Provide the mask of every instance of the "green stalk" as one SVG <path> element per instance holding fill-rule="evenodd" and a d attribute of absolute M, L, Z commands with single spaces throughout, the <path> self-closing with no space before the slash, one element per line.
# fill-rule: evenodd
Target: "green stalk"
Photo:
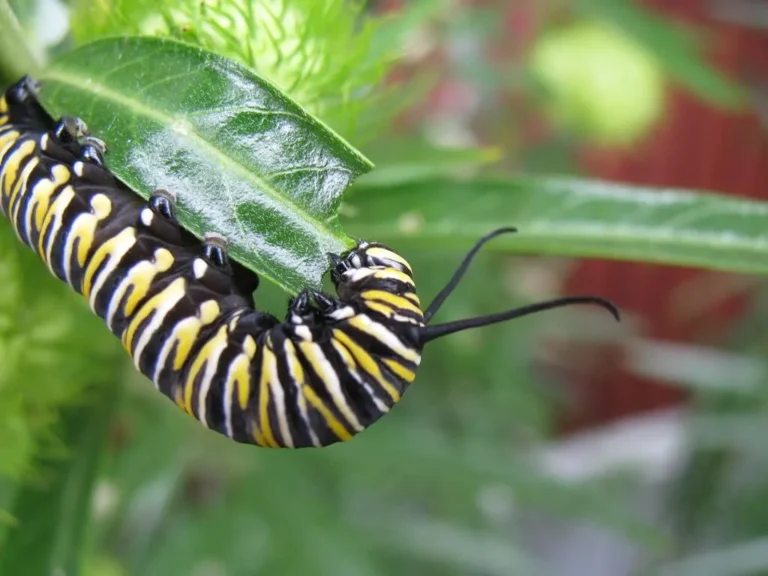
<path fill-rule="evenodd" d="M 3 24 L 0 36 L 0 79 L 4 85 L 14 81 L 26 74 L 36 75 L 41 66 L 29 46 L 23 29 L 7 0 L 0 0 L 0 20 Z"/>

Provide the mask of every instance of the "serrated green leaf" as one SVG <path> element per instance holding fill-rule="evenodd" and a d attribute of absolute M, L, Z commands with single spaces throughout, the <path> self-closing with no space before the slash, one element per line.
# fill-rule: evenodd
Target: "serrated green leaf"
<path fill-rule="evenodd" d="M 69 407 L 62 412 L 57 432 L 59 439 L 69 452 L 63 457 L 59 455 L 42 457 L 35 462 L 36 469 L 44 475 L 42 482 L 24 484 L 18 492 L 11 512 L 16 522 L 7 532 L 0 553 L 0 573 L 19 575 L 62 574 L 77 575 L 82 562 L 82 550 L 91 510 L 91 494 L 110 420 L 119 389 L 116 384 L 104 382 L 90 388 L 93 394 L 86 404 Z"/>
<path fill-rule="evenodd" d="M 350 139 L 368 139 L 381 132 L 390 116 L 379 112 L 375 104 L 377 91 L 402 43 L 397 42 L 410 26 L 417 26 L 427 14 L 423 9 L 417 12 L 424 17 L 414 17 L 409 9 L 405 18 L 372 18 L 363 11 L 363 3 L 358 0 L 205 0 L 193 2 L 185 0 L 77 0 L 72 18 L 75 41 L 82 43 L 109 36 L 147 35 L 179 39 L 209 50 L 240 63 L 267 78 L 310 112 Z M 371 119 L 371 107 L 377 118 L 376 130 L 361 130 L 360 121 Z M 382 46 L 379 31 L 389 31 L 389 44 Z"/>
<path fill-rule="evenodd" d="M 175 41 L 150 38 L 123 38 L 98 41 L 65 54 L 39 76 L 44 83 L 40 99 L 54 115 L 78 115 L 87 122 L 92 133 L 106 141 L 110 150 L 106 161 L 110 169 L 145 198 L 158 186 L 177 193 L 181 223 L 199 236 L 210 230 L 227 236 L 232 257 L 293 293 L 308 284 L 317 286 L 327 267 L 327 252 L 339 252 L 349 245 L 335 216 L 342 193 L 354 179 L 372 167 L 364 157 L 266 81 L 245 68 L 209 52 Z"/>
<path fill-rule="evenodd" d="M 401 248 L 409 243 L 421 246 L 466 247 L 482 235 L 497 227 L 514 225 L 520 232 L 495 239 L 487 250 L 523 253 L 609 258 L 701 267 L 735 272 L 768 273 L 768 203 L 687 190 L 657 189 L 592 180 L 527 176 L 474 181 L 453 181 L 445 179 L 429 179 L 393 187 L 385 193 L 378 187 L 355 186 L 346 200 L 355 216 L 346 219 L 345 227 L 372 240 L 395 243 Z"/>

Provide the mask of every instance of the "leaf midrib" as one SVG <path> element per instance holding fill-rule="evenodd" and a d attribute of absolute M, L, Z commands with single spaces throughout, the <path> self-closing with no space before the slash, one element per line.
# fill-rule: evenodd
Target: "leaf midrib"
<path fill-rule="evenodd" d="M 324 236 L 335 241 L 343 241 L 343 235 L 337 235 L 332 232 L 317 219 L 313 217 L 302 207 L 295 203 L 242 164 L 225 155 L 195 130 L 191 129 L 187 135 L 188 139 L 203 151 L 209 153 L 226 167 L 231 168 L 245 179 L 251 182 L 274 201 L 291 211 L 315 230 L 320 236 Z M 76 91 L 86 92 L 126 107 L 138 115 L 146 117 L 156 121 L 171 131 L 173 122 L 186 121 L 183 116 L 179 117 L 161 114 L 135 100 L 100 83 L 62 68 L 50 68 L 40 74 L 41 79 L 49 79 L 58 81 L 71 87 Z M 83 86 L 93 87 L 94 89 L 87 89 Z M 190 128 L 194 125 L 189 122 Z"/>

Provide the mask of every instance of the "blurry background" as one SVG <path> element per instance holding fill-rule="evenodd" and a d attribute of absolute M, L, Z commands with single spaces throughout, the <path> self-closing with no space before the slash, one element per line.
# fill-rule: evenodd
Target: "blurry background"
<path fill-rule="evenodd" d="M 562 294 L 593 293 L 613 299 L 625 313 L 621 326 L 592 309 L 564 310 L 446 339 L 427 349 L 417 383 L 393 413 L 352 442 L 321 451 L 275 452 L 234 445 L 193 423 L 129 369 L 117 412 L 110 424 L 109 447 L 93 498 L 88 575 L 191 575 L 196 576 L 325 574 L 536 575 L 579 576 L 768 574 L 768 407 L 763 320 L 768 302 L 768 289 L 763 278 L 642 264 L 489 254 L 481 258 L 441 314 L 447 319 L 476 315 Z M 768 3 L 757 0 L 484 0 L 381 0 L 367 5 L 372 15 L 406 14 L 410 23 L 403 38 L 404 54 L 385 76 L 396 97 L 381 101 L 382 120 L 340 131 L 380 166 L 371 178 L 406 178 L 408 171 L 527 172 L 583 175 L 659 187 L 684 187 L 768 199 Z M 41 343 L 29 365 L 74 381 L 88 370 L 75 363 L 76 346 L 61 351 L 30 328 L 32 312 L 47 320 L 46 301 L 69 297 L 35 277 L 46 273 L 35 259 L 17 255 L 4 264 L 3 358 L 14 358 L 16 347 Z M 423 300 L 438 291 L 462 255 L 458 252 L 409 245 L 406 252 L 416 271 Z M 15 3 L 30 35 L 53 46 L 67 33 L 65 7 L 50 0 Z M 348 232 L 374 239 L 371 231 L 355 225 L 355 189 L 341 211 Z M 287 296 L 265 286 L 260 302 L 269 310 L 281 311 Z M 33 387 L 31 367 L 5 367 L 5 377 Z M 22 440 L 11 416 L 3 421 L 16 447 Z M 56 515 L 66 516 L 68 495 L 55 503 Z M 743 87 L 747 102 L 736 104 L 734 83 Z M 35 504 L 51 516 L 52 506 L 44 502 Z"/>

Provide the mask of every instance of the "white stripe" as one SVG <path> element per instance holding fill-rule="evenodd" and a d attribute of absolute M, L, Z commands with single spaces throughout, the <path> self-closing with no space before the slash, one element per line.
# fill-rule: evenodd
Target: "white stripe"
<path fill-rule="evenodd" d="M 345 362 L 345 366 L 355 380 L 359 384 L 364 388 L 371 398 L 376 406 L 381 412 L 386 413 L 389 411 L 389 407 L 381 401 L 367 381 L 361 378 L 356 369 L 348 367 Z M 346 351 L 348 356 L 352 354 L 336 340 L 331 340 L 332 344 L 337 351 L 342 362 L 343 362 L 344 354 L 340 351 L 342 350 Z"/>
<path fill-rule="evenodd" d="M 194 278 L 198 279 L 202 278 L 205 274 L 208 268 L 207 263 L 203 260 L 197 257 L 193 262 L 193 268 Z"/>
<path fill-rule="evenodd" d="M 213 378 L 217 370 L 220 357 L 229 344 L 228 335 L 220 346 L 216 348 L 206 361 L 206 367 L 203 375 L 198 394 L 198 410 L 199 420 L 207 427 L 209 427 L 206 414 L 206 402 L 207 398 Z M 219 328 L 212 338 L 217 338 L 220 330 Z"/>
<path fill-rule="evenodd" d="M 280 430 L 285 445 L 292 448 L 295 446 L 287 423 L 286 414 L 285 397 L 281 382 L 279 378 L 277 367 L 279 358 L 276 352 L 272 350 L 273 361 L 269 365 L 269 383 L 275 405 L 275 412 L 277 416 Z"/>
<path fill-rule="evenodd" d="M 71 185 L 67 185 L 51 203 L 51 205 L 63 198 L 67 201 L 58 204 L 56 211 L 49 229 L 50 233 L 48 243 L 45 248 L 45 260 L 51 272 L 55 274 L 51 261 L 52 249 L 56 242 L 57 236 L 62 225 L 63 213 L 69 206 L 70 202 L 75 198 L 75 194 Z"/>
<path fill-rule="evenodd" d="M 141 268 L 153 268 L 153 264 L 145 259 L 130 268 L 126 276 L 114 291 L 110 299 L 106 320 L 108 327 L 113 330 L 114 317 L 127 291 L 134 283 L 133 279 L 135 274 L 141 274 Z"/>
<path fill-rule="evenodd" d="M 166 366 L 170 352 L 178 341 L 178 333 L 186 328 L 190 324 L 201 321 L 197 316 L 192 316 L 178 322 L 171 333 L 166 339 L 155 363 L 155 370 L 152 377 L 152 381 L 159 390 L 159 380 L 163 370 Z"/>
<path fill-rule="evenodd" d="M 337 407 L 343 406 L 348 411 L 339 410 L 345 418 L 349 419 L 352 426 L 358 432 L 362 431 L 364 428 L 360 423 L 351 407 L 347 402 L 341 388 L 340 382 L 337 376 L 336 372 L 319 345 L 313 342 L 310 345 L 316 350 L 316 358 L 319 362 L 324 373 L 320 376 L 334 399 Z"/>
<path fill-rule="evenodd" d="M 35 190 L 39 184 L 39 180 L 31 189 L 32 196 L 26 204 L 24 217 L 25 223 L 25 234 L 30 242 L 31 244 L 32 216 L 32 205 L 35 200 Z M 23 184 L 20 188 L 19 195 L 19 207 L 23 198 L 23 196 L 27 194 L 27 180 L 30 174 L 39 163 L 39 159 L 35 157 L 29 161 L 22 171 Z M 46 179 L 49 183 L 53 183 L 52 179 Z"/>
<path fill-rule="evenodd" d="M 0 150 L 0 164 L 4 163 L 6 160 L 5 156 L 11 148 L 13 146 L 17 143 L 22 144 L 20 141 L 22 138 L 20 136 L 18 131 L 16 131 L 17 136 L 15 138 L 11 138 L 9 142 Z M 0 134 L 1 135 L 5 134 Z"/>
<path fill-rule="evenodd" d="M 127 253 L 136 243 L 136 237 L 134 233 L 133 235 L 123 237 L 120 242 L 116 245 L 113 251 L 108 255 L 107 260 L 93 282 L 90 297 L 90 306 L 95 313 L 95 302 L 101 289 L 111 273 L 119 266 L 123 258 Z"/>
<path fill-rule="evenodd" d="M 225 417 L 225 425 L 226 433 L 229 438 L 233 438 L 232 418 L 232 409 L 233 393 L 234 387 L 232 383 L 232 372 L 235 365 L 238 360 L 240 355 L 239 355 L 230 363 L 224 382 L 224 389 L 222 397 L 223 403 L 223 409 Z"/>
<path fill-rule="evenodd" d="M 151 226 L 154 216 L 154 214 L 151 209 L 147 208 L 143 208 L 140 214 L 140 219 L 143 225 L 147 227 Z"/>
<path fill-rule="evenodd" d="M 380 323 L 373 321 L 370 317 L 365 314 L 360 314 L 355 317 L 364 325 L 366 332 L 375 337 L 389 348 L 397 353 L 402 357 L 415 363 L 418 365 L 420 361 L 420 355 L 410 348 L 405 346 L 399 338 L 391 331 Z"/>
<path fill-rule="evenodd" d="M 354 309 L 350 306 L 346 306 L 339 309 L 328 315 L 332 319 L 338 321 L 346 319 L 351 317 L 355 315 Z"/>
<path fill-rule="evenodd" d="M 155 309 L 152 314 L 152 318 L 148 325 L 142 330 L 140 338 L 135 348 L 134 357 L 134 364 L 138 370 L 143 351 L 156 331 L 161 325 L 167 315 L 184 295 L 184 290 L 180 290 L 176 289 L 166 293 L 167 295 L 160 306 Z"/>
<path fill-rule="evenodd" d="M 284 342 L 284 348 L 286 355 L 285 361 L 294 386 L 296 390 L 296 397 L 300 415 L 306 426 L 313 444 L 319 448 L 321 444 L 312 427 L 310 419 L 307 411 L 306 398 L 301 386 L 305 383 L 299 380 L 298 375 L 294 372 L 292 363 L 287 359 L 291 357 L 296 358 L 296 362 L 300 362 L 298 358 L 295 345 L 291 341 L 286 339 Z"/>

